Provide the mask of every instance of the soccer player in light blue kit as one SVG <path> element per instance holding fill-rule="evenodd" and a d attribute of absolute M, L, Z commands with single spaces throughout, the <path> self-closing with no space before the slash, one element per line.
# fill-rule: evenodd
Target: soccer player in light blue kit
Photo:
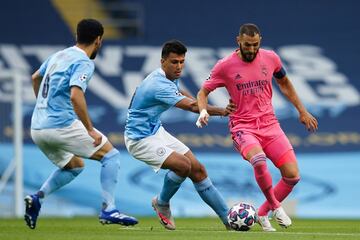
<path fill-rule="evenodd" d="M 197 100 L 187 92 L 179 89 L 179 79 L 184 66 L 185 59 L 186 47 L 180 42 L 176 40 L 166 42 L 163 46 L 161 58 L 161 68 L 157 69 L 148 75 L 138 87 L 135 92 L 131 101 L 128 111 L 128 115 L 125 128 L 125 144 L 130 154 L 135 158 L 151 166 L 155 172 L 161 169 L 169 169 L 164 179 L 163 187 L 161 193 L 152 199 L 152 205 L 158 216 L 161 224 L 167 229 L 171 230 L 175 230 L 175 223 L 171 213 L 169 202 L 172 197 L 177 191 L 184 180 L 188 177 L 193 181 L 195 188 L 201 197 L 217 214 L 228 229 L 227 216 L 228 208 L 224 200 L 207 175 L 205 168 L 196 158 L 190 149 L 181 142 L 166 131 L 161 124 L 160 117 L 162 113 L 174 106 L 181 109 L 198 113 Z M 210 114 L 215 115 L 226 116 L 235 109 L 233 104 L 230 102 L 226 109 L 215 107 L 210 107 Z"/>
<path fill-rule="evenodd" d="M 99 216 L 99 221 L 104 224 L 111 224 L 134 225 L 138 223 L 137 219 L 121 213 L 116 209 L 114 196 L 118 175 L 120 155 L 104 135 L 93 127 L 92 123 L 87 110 L 87 106 L 84 95 L 86 89 L 94 71 L 94 65 L 93 60 L 101 46 L 103 33 L 103 26 L 96 19 L 83 19 L 78 23 L 76 45 L 58 52 L 49 57 L 32 76 L 34 91 L 37 99 L 31 122 L 31 137 L 41 150 L 59 169 L 55 170 L 48 178 L 37 193 L 25 197 L 26 212 L 24 217 L 27 225 L 32 229 L 36 228 L 36 223 L 43 199 L 52 193 L 70 182 L 81 173 L 84 167 L 83 157 L 99 161 L 101 165 L 100 181 L 102 189 L 103 207 Z"/>

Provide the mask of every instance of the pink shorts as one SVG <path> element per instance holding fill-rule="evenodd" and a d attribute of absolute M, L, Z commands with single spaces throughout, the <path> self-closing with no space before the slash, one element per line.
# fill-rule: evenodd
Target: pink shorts
<path fill-rule="evenodd" d="M 243 129 L 238 131 L 232 132 L 232 136 L 235 148 L 243 157 L 245 160 L 247 154 L 253 147 L 260 146 L 263 150 L 267 157 L 273 162 L 276 167 L 279 167 L 287 162 L 297 161 L 294 153 L 293 148 L 287 137 L 283 131 L 280 127 L 279 123 L 275 123 L 260 129 Z"/>

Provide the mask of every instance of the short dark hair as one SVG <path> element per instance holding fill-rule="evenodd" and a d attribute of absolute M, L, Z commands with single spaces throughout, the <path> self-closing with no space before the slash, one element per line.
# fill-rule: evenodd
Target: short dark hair
<path fill-rule="evenodd" d="M 103 25 L 98 21 L 94 19 L 83 19 L 78 23 L 77 28 L 77 43 L 81 44 L 85 44 L 89 45 L 94 42 L 95 39 L 100 36 L 101 37 L 103 36 L 104 30 Z"/>
<path fill-rule="evenodd" d="M 257 34 L 260 36 L 261 36 L 260 31 L 257 25 L 250 23 L 245 24 L 241 25 L 239 32 L 240 37 L 243 34 L 253 37 L 254 36 Z"/>
<path fill-rule="evenodd" d="M 178 40 L 174 40 L 176 39 L 172 40 L 171 40 L 164 43 L 162 49 L 161 57 L 164 58 L 168 57 L 170 53 L 175 53 L 179 55 L 185 54 L 187 52 L 187 48 L 186 47 L 183 43 Z"/>

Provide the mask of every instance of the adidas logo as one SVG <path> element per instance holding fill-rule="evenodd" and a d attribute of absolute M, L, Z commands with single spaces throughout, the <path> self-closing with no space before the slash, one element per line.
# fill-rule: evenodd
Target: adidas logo
<path fill-rule="evenodd" d="M 113 213 L 109 216 L 116 218 L 120 218 L 121 216 L 122 215 L 118 212 L 115 212 Z"/>
<path fill-rule="evenodd" d="M 235 80 L 238 80 L 242 78 L 242 77 L 238 72 L 236 76 L 235 75 Z"/>

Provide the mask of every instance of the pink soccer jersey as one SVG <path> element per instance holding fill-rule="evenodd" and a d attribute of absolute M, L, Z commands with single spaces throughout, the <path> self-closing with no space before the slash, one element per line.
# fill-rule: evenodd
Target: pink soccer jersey
<path fill-rule="evenodd" d="M 266 125 L 277 122 L 272 104 L 272 78 L 274 73 L 280 72 L 282 68 L 282 64 L 280 59 L 277 54 L 271 50 L 260 49 L 255 59 L 250 63 L 242 60 L 237 54 L 239 50 L 234 51 L 232 54 L 218 61 L 212 70 L 209 78 L 203 83 L 203 87 L 209 91 L 213 91 L 217 88 L 222 87 L 226 88 L 232 100 L 237 106 L 237 111 L 230 115 L 229 122 L 231 133 L 242 128 L 258 128 L 262 121 L 266 121 Z"/>

